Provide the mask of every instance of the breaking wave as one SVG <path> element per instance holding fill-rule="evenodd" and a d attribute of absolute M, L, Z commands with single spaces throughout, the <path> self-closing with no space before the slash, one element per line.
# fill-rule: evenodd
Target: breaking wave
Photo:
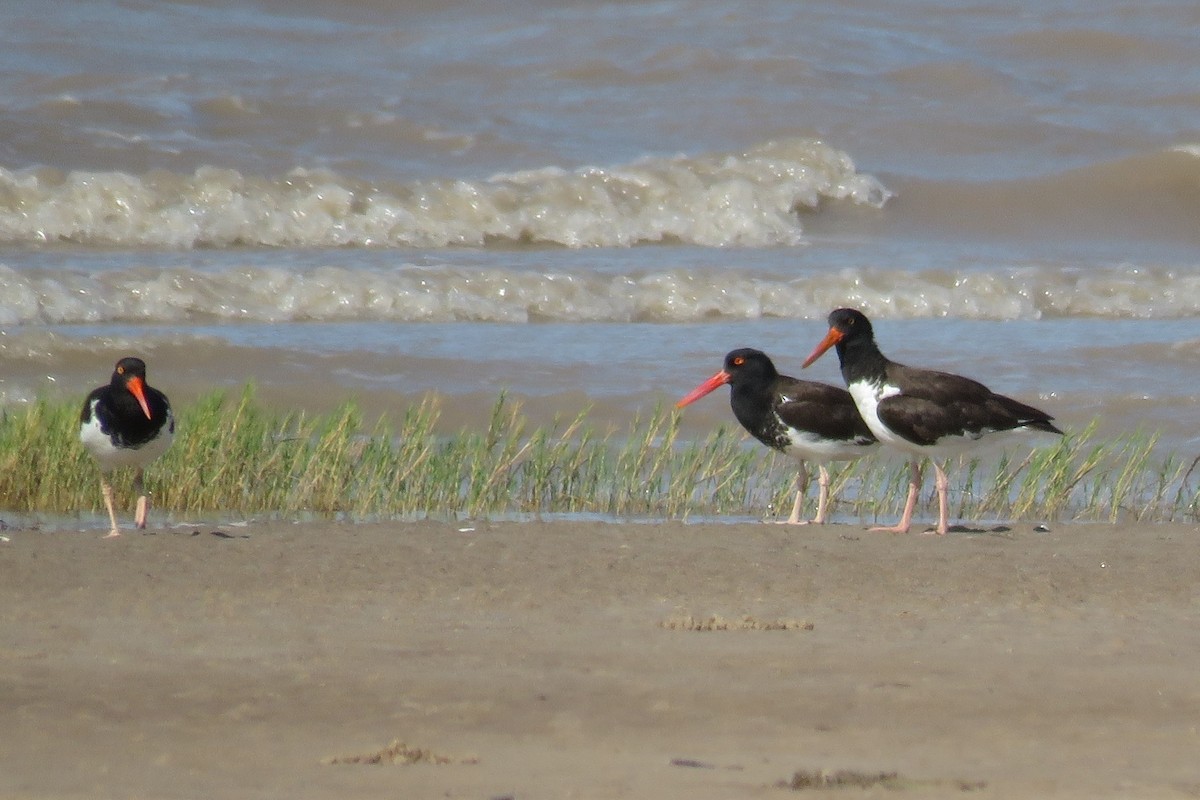
<path fill-rule="evenodd" d="M 670 242 L 704 245 L 790 245 L 803 241 L 799 213 L 834 200 L 881 207 L 890 194 L 877 178 L 857 172 L 850 156 L 815 140 L 793 139 L 764 144 L 746 152 L 648 158 L 613 168 L 587 167 L 569 171 L 554 167 L 497 175 L 482 181 L 448 180 L 377 186 L 332 173 L 299 169 L 281 177 L 261 177 L 206 165 L 189 176 L 161 170 L 138 175 L 121 172 L 67 172 L 44 167 L 14 172 L 0 169 L 0 241 L 11 243 L 68 242 L 99 246 L 177 248 L 249 246 L 310 247 L 351 246 L 484 246 L 489 244 L 538 243 L 576 248 Z"/>
<path fill-rule="evenodd" d="M 162 323 L 221 321 L 289 322 L 293 321 L 534 322 L 541 321 L 698 322 L 722 319 L 823 318 L 830 308 L 851 303 L 874 315 L 898 318 L 951 316 L 968 319 L 1031 319 L 1057 317 L 1132 319 L 1173 318 L 1200 314 L 1200 274 L 1184 274 L 1168 268 L 1134 268 L 1124 265 L 1083 269 L 1029 266 L 999 272 L 868 270 L 846 269 L 794 278 L 776 277 L 738 269 L 697 271 L 678 269 L 611 274 L 548 272 L 491 267 L 405 266 L 372 269 L 325 266 L 301 270 L 259 265 L 208 271 L 181 267 L 89 271 L 56 269 L 27 273 L 0 264 L 0 325 L 87 324 L 106 322 Z"/>

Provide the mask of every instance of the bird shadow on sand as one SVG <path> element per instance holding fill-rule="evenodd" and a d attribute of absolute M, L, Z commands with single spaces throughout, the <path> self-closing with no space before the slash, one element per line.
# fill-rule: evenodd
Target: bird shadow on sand
<path fill-rule="evenodd" d="M 231 533 L 217 529 L 213 529 L 206 532 L 212 536 L 223 539 L 250 539 L 250 534 L 237 534 Z M 195 537 L 203 535 L 204 531 L 198 529 L 194 529 L 190 531 L 179 531 L 191 537 Z"/>
<path fill-rule="evenodd" d="M 1011 534 L 1013 530 L 1010 526 L 1004 525 L 998 525 L 987 527 L 979 527 L 960 524 L 948 526 L 947 533 L 965 534 L 974 535 L 996 535 L 1007 536 Z M 934 528 L 929 528 L 924 533 L 932 533 Z"/>

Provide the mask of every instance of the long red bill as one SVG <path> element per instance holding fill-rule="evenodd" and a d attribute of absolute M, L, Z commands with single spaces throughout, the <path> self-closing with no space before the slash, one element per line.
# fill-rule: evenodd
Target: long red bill
<path fill-rule="evenodd" d="M 677 408 L 681 408 L 691 403 L 708 394 L 717 388 L 729 382 L 731 376 L 723 370 L 711 377 L 699 385 L 675 404 Z"/>
<path fill-rule="evenodd" d="M 828 350 L 843 339 L 843 334 L 835 328 L 831 328 L 825 337 L 802 364 L 802 368 L 807 368 L 819 358 Z"/>
<path fill-rule="evenodd" d="M 129 390 L 135 397 L 148 420 L 153 418 L 145 396 L 144 387 L 144 383 L 140 377 L 134 376 L 128 380 L 126 385 Z"/>

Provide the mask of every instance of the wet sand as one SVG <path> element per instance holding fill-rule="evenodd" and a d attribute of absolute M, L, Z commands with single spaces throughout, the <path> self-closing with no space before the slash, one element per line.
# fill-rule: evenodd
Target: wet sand
<path fill-rule="evenodd" d="M 909 797 L 1197 797 L 1200 784 L 1200 526 L 1066 525 L 1042 534 L 1025 525 L 984 533 L 890 536 L 847 525 L 794 529 L 767 524 L 429 523 L 403 524 L 259 524 L 133 532 L 109 542 L 92 533 L 5 531 L 0 551 L 0 796 L 42 798 L 780 798 L 814 794 L 784 787 L 797 771 L 896 772 L 895 780 L 838 796 Z M 396 741 L 421 759 L 415 764 L 365 764 Z"/>

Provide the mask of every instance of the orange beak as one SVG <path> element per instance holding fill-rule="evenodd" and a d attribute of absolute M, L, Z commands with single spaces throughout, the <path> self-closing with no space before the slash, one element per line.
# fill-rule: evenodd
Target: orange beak
<path fill-rule="evenodd" d="M 683 398 L 676 403 L 676 408 L 681 408 L 695 401 L 708 394 L 719 387 L 728 383 L 731 376 L 726 372 L 722 370 L 711 377 L 699 385 Z"/>
<path fill-rule="evenodd" d="M 802 368 L 807 368 L 819 358 L 828 350 L 843 339 L 844 334 L 837 329 L 831 328 L 825 337 L 802 364 Z"/>
<path fill-rule="evenodd" d="M 134 396 L 148 419 L 152 419 L 152 415 L 145 397 L 144 384 L 141 378 L 134 376 L 128 380 L 126 385 L 128 389 Z"/>

